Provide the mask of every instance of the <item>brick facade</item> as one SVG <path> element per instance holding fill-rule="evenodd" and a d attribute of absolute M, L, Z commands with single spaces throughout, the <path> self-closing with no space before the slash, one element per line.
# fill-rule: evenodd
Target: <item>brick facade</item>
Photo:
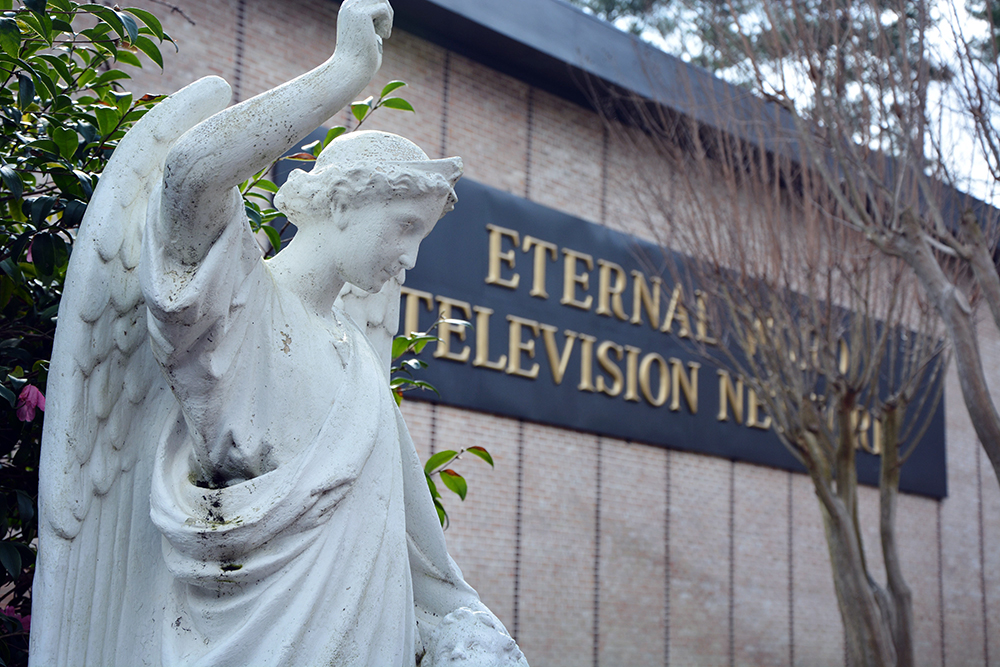
<path fill-rule="evenodd" d="M 447 533 L 450 549 L 470 582 L 515 634 L 533 667 L 596 665 L 841 665 L 844 661 L 843 636 L 817 503 L 809 480 L 801 475 L 408 400 L 403 409 L 420 454 L 473 443 L 487 447 L 497 460 L 495 471 L 477 460 L 460 462 L 472 488 L 465 504 L 447 498 L 453 524 Z M 462 155 L 469 178 L 615 229 L 649 236 L 626 176 L 651 159 L 607 134 L 595 113 L 399 30 L 386 43 L 384 64 L 370 93 L 392 78 L 409 82 L 405 94 L 418 113 L 387 112 L 372 120 L 371 129 L 388 129 L 413 139 L 431 155 Z M 907 580 L 913 589 L 918 665 L 1000 665 L 1000 488 L 974 436 L 952 368 L 945 387 L 949 497 L 940 502 L 910 495 L 901 498 L 898 522 Z M 149 0 L 134 0 L 137 6 L 157 13 L 181 50 L 165 47 L 165 73 L 147 68 L 129 84 L 137 92 L 170 92 L 200 76 L 216 73 L 233 83 L 242 99 L 280 83 L 321 62 L 333 49 L 337 4 L 327 0 L 173 0 L 194 23 Z M 879 563 L 876 490 L 860 492 L 865 544 L 872 564 Z M 1000 391 L 1000 336 L 984 324 L 982 348 L 994 384 Z"/>

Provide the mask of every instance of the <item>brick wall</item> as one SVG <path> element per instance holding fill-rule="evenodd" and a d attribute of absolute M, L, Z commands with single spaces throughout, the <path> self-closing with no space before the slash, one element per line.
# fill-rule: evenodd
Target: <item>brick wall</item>
<path fill-rule="evenodd" d="M 476 459 L 459 463 L 472 488 L 466 503 L 446 497 L 453 524 L 447 533 L 451 551 L 467 577 L 517 637 L 534 667 L 597 665 L 840 665 L 844 663 L 843 631 L 837 610 L 818 505 L 809 480 L 800 475 L 408 400 L 403 410 L 420 455 L 474 443 L 488 447 L 496 459 L 495 471 Z M 462 155 L 469 178 L 616 229 L 650 237 L 645 205 L 632 186 L 648 175 L 653 149 L 605 130 L 593 113 L 398 30 L 386 44 L 383 67 L 369 94 L 394 78 L 410 83 L 404 94 L 418 113 L 387 112 L 371 120 L 370 128 L 393 130 L 414 139 L 430 156 Z M 917 659 L 924 666 L 1000 665 L 1000 488 L 973 434 L 953 369 L 946 385 L 948 498 L 941 502 L 908 495 L 901 499 L 898 520 L 905 572 L 914 593 Z M 148 0 L 133 1 L 159 15 L 181 51 L 165 47 L 165 73 L 147 68 L 130 83 L 136 92 L 167 92 L 208 73 L 227 77 L 242 99 L 295 76 L 324 60 L 333 48 L 337 4 L 326 0 L 173 0 L 196 25 Z M 881 577 L 877 524 L 877 493 L 863 488 L 860 507 L 866 551 L 876 577 Z M 1000 336 L 985 324 L 982 345 L 995 386 L 1000 387 Z M 351 124 L 344 112 L 332 122 Z"/>

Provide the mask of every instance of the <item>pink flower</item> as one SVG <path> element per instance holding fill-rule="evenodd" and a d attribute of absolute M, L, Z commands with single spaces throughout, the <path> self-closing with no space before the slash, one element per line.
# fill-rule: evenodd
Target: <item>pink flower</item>
<path fill-rule="evenodd" d="M 43 411 L 45 410 L 45 397 L 39 389 L 32 385 L 26 385 L 23 389 L 18 399 L 16 413 L 19 420 L 27 422 L 34 420 L 36 408 Z"/>
<path fill-rule="evenodd" d="M 33 244 L 33 240 L 32 240 L 27 249 L 27 254 L 26 252 L 25 260 L 28 262 L 33 262 L 32 250 Z"/>

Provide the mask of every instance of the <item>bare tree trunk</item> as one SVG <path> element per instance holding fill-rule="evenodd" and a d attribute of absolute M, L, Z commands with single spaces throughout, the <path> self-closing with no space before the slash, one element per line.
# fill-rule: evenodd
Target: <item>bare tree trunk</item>
<path fill-rule="evenodd" d="M 897 505 L 900 470 L 899 437 L 904 408 L 898 407 L 887 409 L 884 417 L 880 480 L 880 536 L 887 577 L 889 621 L 896 653 L 896 667 L 910 667 L 914 664 L 912 592 L 906 583 L 903 574 L 897 546 L 894 526 Z"/>
<path fill-rule="evenodd" d="M 833 507 L 821 503 L 833 573 L 834 584 L 845 632 L 846 649 L 849 667 L 893 667 L 896 663 L 896 653 L 891 631 L 886 622 L 863 563 L 862 548 L 858 540 L 853 518 L 848 513 L 847 509 L 836 498 Z"/>
<path fill-rule="evenodd" d="M 930 299 L 942 317 L 953 347 L 957 371 L 964 400 L 977 435 L 993 466 L 998 482 L 1000 482 L 1000 416 L 992 400 L 983 369 L 973 311 L 964 295 L 947 277 L 920 233 L 919 224 L 911 215 L 903 215 L 905 230 L 896 247 L 902 257 L 913 269 Z"/>

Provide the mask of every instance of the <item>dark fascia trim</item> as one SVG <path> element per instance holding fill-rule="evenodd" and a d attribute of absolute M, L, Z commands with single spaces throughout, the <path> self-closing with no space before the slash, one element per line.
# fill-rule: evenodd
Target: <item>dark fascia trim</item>
<path fill-rule="evenodd" d="M 593 109 L 596 96 L 589 91 L 635 95 L 705 125 L 742 138 L 771 151 L 796 153 L 790 116 L 778 106 L 765 103 L 746 90 L 720 80 L 707 71 L 657 49 L 562 0 L 393 0 L 396 27 L 582 106 Z M 761 133 L 761 119 L 770 116 L 775 121 L 771 132 Z"/>

